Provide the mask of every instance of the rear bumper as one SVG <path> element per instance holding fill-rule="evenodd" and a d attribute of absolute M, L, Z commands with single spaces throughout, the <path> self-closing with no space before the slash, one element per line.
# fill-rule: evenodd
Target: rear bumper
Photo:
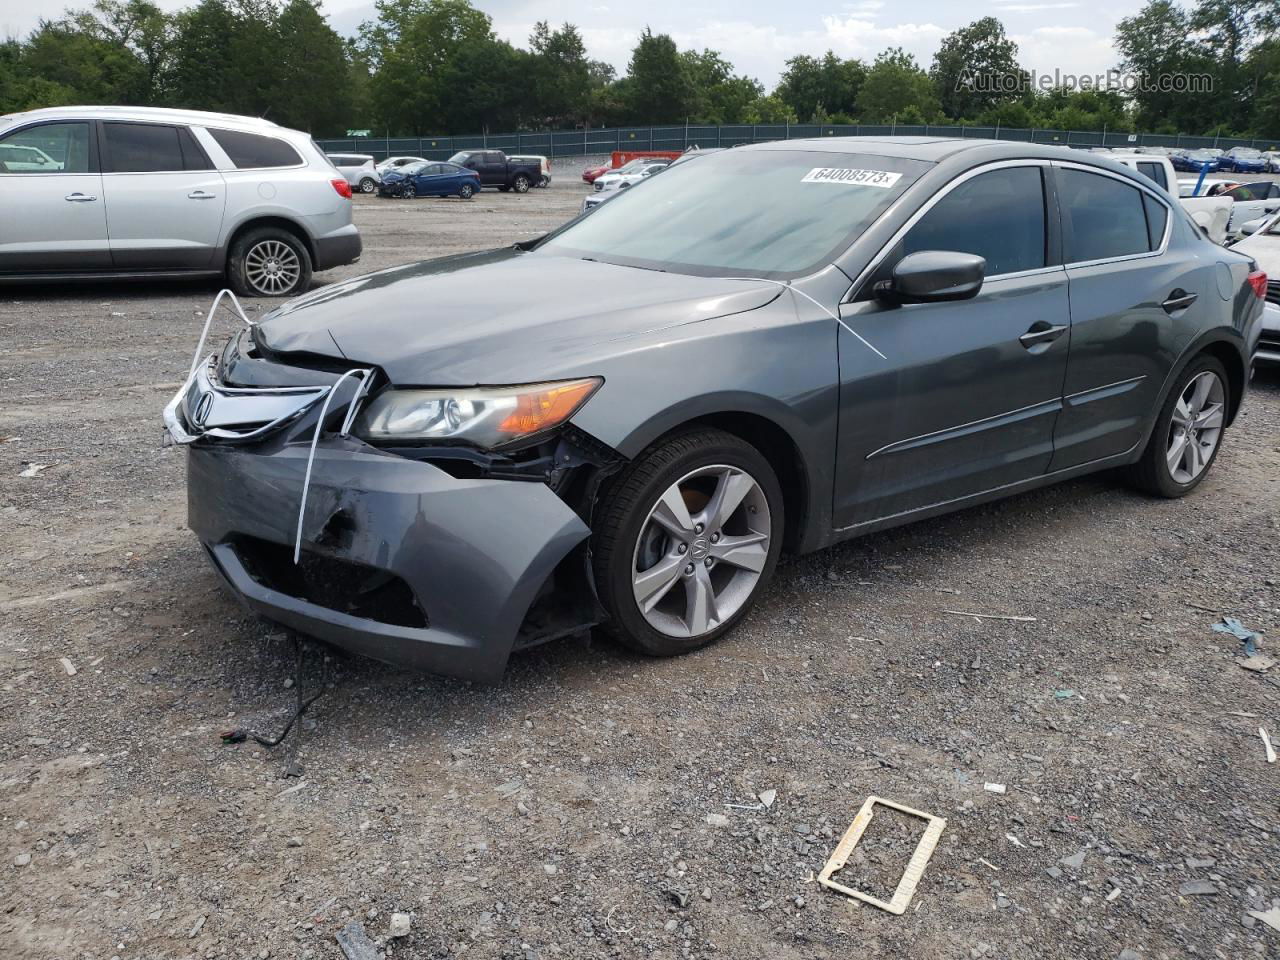
<path fill-rule="evenodd" d="M 1280 305 L 1267 300 L 1264 304 L 1259 339 L 1253 353 L 1253 361 L 1260 364 L 1273 365 L 1280 364 Z"/>
<path fill-rule="evenodd" d="M 356 262 L 360 258 L 362 251 L 362 240 L 355 224 L 349 224 L 339 230 L 323 237 L 319 237 L 314 240 L 315 250 L 315 262 L 313 266 L 317 272 Z"/>
<path fill-rule="evenodd" d="M 543 484 L 500 480 L 459 480 L 430 465 L 386 454 L 351 438 L 335 438 L 318 444 L 303 527 L 302 565 L 292 565 L 292 552 L 307 452 L 305 443 L 288 444 L 268 453 L 244 446 L 197 444 L 188 447 L 188 520 L 226 584 L 249 608 L 266 617 L 359 654 L 406 667 L 483 682 L 499 680 L 531 602 L 559 561 L 590 532 L 577 515 Z"/>

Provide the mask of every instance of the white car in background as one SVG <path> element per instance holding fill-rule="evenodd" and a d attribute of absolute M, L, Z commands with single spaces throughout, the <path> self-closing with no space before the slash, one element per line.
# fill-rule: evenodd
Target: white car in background
<path fill-rule="evenodd" d="M 1266 299 L 1262 321 L 1262 332 L 1254 358 L 1254 362 L 1272 365 L 1280 364 L 1280 210 L 1262 219 L 1246 224 L 1244 228 L 1246 236 L 1231 246 L 1231 250 L 1251 256 L 1268 276 Z"/>
<path fill-rule="evenodd" d="M 388 172 L 398 170 L 403 167 L 411 164 L 431 162 L 426 159 L 421 157 L 399 156 L 389 157 L 376 165 L 375 169 L 379 177 Z"/>
<path fill-rule="evenodd" d="M 372 194 L 376 191 L 381 178 L 375 166 L 374 159 L 371 155 L 353 154 L 327 154 L 328 159 L 354 190 L 367 194 Z"/>
<path fill-rule="evenodd" d="M 1181 204 L 1198 224 L 1202 227 L 1213 242 L 1221 244 L 1227 239 L 1233 204 L 1231 198 L 1212 196 L 1193 196 L 1193 189 L 1184 188 L 1184 181 L 1180 181 L 1167 154 L 1153 152 L 1154 148 L 1150 148 L 1145 152 L 1118 152 L 1113 155 L 1113 159 L 1145 176 L 1170 193 L 1177 195 Z"/>
<path fill-rule="evenodd" d="M 0 148 L 0 172 L 55 172 L 61 170 L 61 165 L 37 146 L 2 144 Z"/>
<path fill-rule="evenodd" d="M 605 174 L 595 180 L 593 189 L 598 193 L 625 189 L 666 168 L 672 161 L 666 158 L 638 158 L 620 168 Z"/>

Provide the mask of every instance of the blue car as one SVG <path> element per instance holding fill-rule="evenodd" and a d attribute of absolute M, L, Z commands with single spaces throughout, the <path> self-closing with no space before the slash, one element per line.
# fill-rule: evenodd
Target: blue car
<path fill-rule="evenodd" d="M 1263 173 L 1268 171 L 1268 161 L 1261 151 L 1246 147 L 1236 147 L 1227 151 L 1222 158 L 1222 169 L 1242 173 Z"/>
<path fill-rule="evenodd" d="M 1197 172 L 1205 168 L 1209 172 L 1216 172 L 1222 169 L 1222 158 L 1217 152 L 1210 149 L 1188 150 L 1170 157 L 1175 170 Z"/>
<path fill-rule="evenodd" d="M 429 161 L 409 165 L 384 174 L 379 189 L 380 195 L 410 199 L 420 196 L 433 196 L 437 197 L 454 196 L 469 199 L 481 189 L 480 175 L 476 172 L 448 162 Z"/>

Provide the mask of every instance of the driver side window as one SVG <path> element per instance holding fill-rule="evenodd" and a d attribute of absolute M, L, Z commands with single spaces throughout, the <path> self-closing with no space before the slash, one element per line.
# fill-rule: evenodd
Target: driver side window
<path fill-rule="evenodd" d="M 48 123 L 21 129 L 0 138 L 0 173 L 26 174 L 87 173 L 90 167 L 90 123 L 77 121 Z"/>
<path fill-rule="evenodd" d="M 935 204 L 905 236 L 900 244 L 899 257 L 925 250 L 953 251 L 973 254 L 986 259 L 986 278 L 1045 267 L 1047 262 L 1045 200 L 1041 168 L 1037 166 L 1019 166 L 1000 169 L 978 175 L 956 187 Z"/>

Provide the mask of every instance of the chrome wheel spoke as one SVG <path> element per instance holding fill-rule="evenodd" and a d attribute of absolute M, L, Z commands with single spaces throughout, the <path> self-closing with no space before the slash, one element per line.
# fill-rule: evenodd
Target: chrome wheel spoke
<path fill-rule="evenodd" d="M 706 632 L 719 621 L 716 596 L 707 567 L 699 565 L 696 570 L 695 574 L 686 578 L 686 585 L 687 598 L 685 622 L 690 636 L 696 636 Z"/>
<path fill-rule="evenodd" d="M 1190 405 L 1193 414 L 1198 415 L 1205 405 L 1216 379 L 1215 377 L 1202 374 L 1194 381 L 1194 390 Z"/>
<path fill-rule="evenodd" d="M 672 534 L 682 538 L 694 532 L 694 523 L 677 484 L 667 490 L 654 510 L 651 519 Z"/>
<path fill-rule="evenodd" d="M 715 490 L 702 515 L 707 529 L 717 530 L 724 526 L 746 497 L 756 486 L 755 481 L 748 475 L 741 471 L 728 467 L 720 477 Z"/>
<path fill-rule="evenodd" d="M 633 582 L 635 598 L 642 611 L 647 613 L 668 593 L 680 577 L 683 568 L 687 562 L 684 557 L 666 557 L 654 566 L 636 575 Z"/>
<path fill-rule="evenodd" d="M 1183 470 L 1182 466 L 1188 444 L 1186 435 L 1182 434 L 1175 437 L 1170 445 L 1167 456 L 1168 465 L 1171 473 L 1177 477 L 1178 473 Z"/>
<path fill-rule="evenodd" d="M 746 535 L 724 537 L 711 547 L 711 556 L 718 561 L 757 573 L 763 570 L 768 554 L 768 535 L 754 532 Z"/>
<path fill-rule="evenodd" d="M 1175 405 L 1172 422 L 1175 426 L 1184 427 L 1189 426 L 1192 416 L 1191 411 L 1185 399 L 1180 397 Z"/>
<path fill-rule="evenodd" d="M 1195 428 L 1200 430 L 1215 429 L 1220 429 L 1224 421 L 1222 404 L 1209 404 L 1201 410 L 1194 421 Z"/>

